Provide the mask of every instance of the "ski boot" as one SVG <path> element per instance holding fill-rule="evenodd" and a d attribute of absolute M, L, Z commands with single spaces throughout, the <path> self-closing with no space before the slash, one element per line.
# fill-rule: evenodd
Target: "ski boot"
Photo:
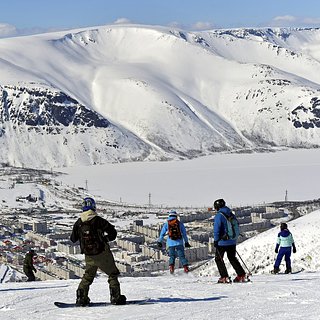
<path fill-rule="evenodd" d="M 84 307 L 89 305 L 90 304 L 90 300 L 88 296 L 85 294 L 85 290 L 83 289 L 77 289 L 76 296 L 76 305 L 80 307 Z"/>
<path fill-rule="evenodd" d="M 169 269 L 171 275 L 172 274 L 174 273 L 174 265 L 169 265 Z"/>
<path fill-rule="evenodd" d="M 111 297 L 111 304 L 116 305 L 125 305 L 126 303 L 126 297 L 125 295 L 121 295 L 118 297 Z"/>
<path fill-rule="evenodd" d="M 126 303 L 126 297 L 125 295 L 121 295 L 120 288 L 121 287 L 113 287 L 115 288 L 110 288 L 110 300 L 111 304 L 116 305 L 125 305 Z"/>
<path fill-rule="evenodd" d="M 285 271 L 285 275 L 286 274 L 292 273 L 292 269 L 291 268 L 287 268 Z"/>
<path fill-rule="evenodd" d="M 231 277 L 221 277 L 219 278 L 217 283 L 227 284 L 231 284 L 232 282 L 230 278 Z"/>
<path fill-rule="evenodd" d="M 274 274 L 278 274 L 280 271 L 280 269 L 276 267 L 275 266 L 272 272 Z"/>
<path fill-rule="evenodd" d="M 187 273 L 189 272 L 189 268 L 188 265 L 184 265 L 183 268 L 184 268 L 184 272 Z"/>
<path fill-rule="evenodd" d="M 238 283 L 243 282 L 247 282 L 249 281 L 245 274 L 240 276 L 238 275 L 234 278 L 233 282 Z"/>

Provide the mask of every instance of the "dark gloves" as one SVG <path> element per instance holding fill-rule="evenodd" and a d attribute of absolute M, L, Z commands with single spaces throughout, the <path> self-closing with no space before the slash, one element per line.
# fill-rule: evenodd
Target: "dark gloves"
<path fill-rule="evenodd" d="M 113 225 L 111 225 L 111 226 L 107 231 L 107 235 L 108 241 L 112 241 L 116 239 L 117 236 L 117 232 Z"/>
<path fill-rule="evenodd" d="M 280 244 L 276 244 L 275 253 L 278 253 L 279 245 Z"/>
<path fill-rule="evenodd" d="M 293 249 L 293 253 L 296 253 L 296 249 L 295 244 L 292 245 Z"/>
<path fill-rule="evenodd" d="M 33 270 L 36 274 L 37 270 L 34 268 L 33 269 Z"/>
<path fill-rule="evenodd" d="M 157 246 L 158 248 L 162 248 L 162 242 L 157 242 Z"/>
<path fill-rule="evenodd" d="M 214 247 L 217 248 L 218 246 L 218 241 L 214 241 Z"/>
<path fill-rule="evenodd" d="M 192 246 L 188 243 L 190 242 L 186 242 L 185 245 L 186 248 L 190 248 Z"/>

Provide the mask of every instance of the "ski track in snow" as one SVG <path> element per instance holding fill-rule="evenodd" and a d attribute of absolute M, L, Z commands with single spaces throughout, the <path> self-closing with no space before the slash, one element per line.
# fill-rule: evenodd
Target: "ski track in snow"
<path fill-rule="evenodd" d="M 220 319 L 241 320 L 261 319 L 266 320 L 277 319 L 281 316 L 281 320 L 302 319 L 314 320 L 319 318 L 320 307 L 318 303 L 320 296 L 320 274 L 304 272 L 298 274 L 284 275 L 262 275 L 252 276 L 252 283 L 224 285 L 216 283 L 218 277 L 198 277 L 191 274 L 185 276 L 180 270 L 174 277 L 167 274 L 158 277 L 132 278 L 120 278 L 122 292 L 130 299 L 142 299 L 146 297 L 152 298 L 150 303 L 145 305 L 112 306 L 102 307 L 60 309 L 52 305 L 54 301 L 74 302 L 75 293 L 79 280 L 68 280 L 27 283 L 6 283 L 1 286 L 0 318 L 4 320 L 15 319 L 15 320 L 42 319 L 50 320 L 57 319 L 128 319 L 164 319 L 170 314 L 176 319 L 212 319 L 216 316 Z M 105 276 L 99 276 L 91 286 L 90 297 L 92 301 L 108 301 L 110 296 Z"/>

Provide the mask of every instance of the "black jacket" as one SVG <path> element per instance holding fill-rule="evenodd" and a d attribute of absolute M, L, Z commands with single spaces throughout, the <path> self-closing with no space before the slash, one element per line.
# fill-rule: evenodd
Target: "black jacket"
<path fill-rule="evenodd" d="M 115 240 L 117 235 L 117 232 L 114 226 L 111 224 L 105 219 L 99 216 L 95 216 L 95 217 L 88 221 L 92 224 L 92 228 L 97 231 L 98 237 L 99 238 L 101 242 L 107 242 Z M 69 239 L 73 242 L 77 242 L 79 239 L 80 243 L 81 253 L 83 253 L 84 247 L 83 242 L 81 238 L 81 234 L 80 229 L 82 222 L 81 218 L 79 218 L 74 224 L 72 233 Z"/>

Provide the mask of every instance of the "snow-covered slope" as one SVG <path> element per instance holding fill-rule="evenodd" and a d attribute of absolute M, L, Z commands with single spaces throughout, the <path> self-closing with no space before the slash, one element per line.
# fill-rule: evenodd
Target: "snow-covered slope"
<path fill-rule="evenodd" d="M 199 278 L 192 275 L 185 276 L 181 274 L 176 276 L 165 275 L 161 277 L 131 278 L 120 278 L 122 292 L 130 299 L 142 299 L 146 297 L 151 298 L 148 305 L 135 305 L 61 309 L 54 306 L 53 301 L 75 302 L 75 293 L 80 280 L 56 281 L 48 281 L 28 283 L 6 283 L 1 285 L 1 294 L 0 311 L 1 319 L 29 320 L 38 319 L 54 320 L 59 319 L 88 319 L 155 320 L 166 319 L 170 317 L 179 320 L 192 319 L 196 320 L 219 319 L 237 320 L 242 319 L 260 319 L 267 320 L 280 319 L 284 320 L 301 319 L 315 320 L 319 319 L 320 280 L 319 273 L 310 273 L 304 272 L 297 275 L 286 275 L 282 276 L 260 275 L 253 277 L 252 283 L 244 284 L 222 285 L 216 283 L 217 278 Z M 109 291 L 106 277 L 96 278 L 90 289 L 90 298 L 94 301 L 109 301 Z"/>
<path fill-rule="evenodd" d="M 233 320 L 244 319 L 263 319 L 268 320 L 280 318 L 284 320 L 299 319 L 318 320 L 320 310 L 319 304 L 320 294 L 319 259 L 318 255 L 319 245 L 317 223 L 320 212 L 319 210 L 287 223 L 294 236 L 297 247 L 297 252 L 293 257 L 293 269 L 305 268 L 305 270 L 297 274 L 281 275 L 259 274 L 272 266 L 274 245 L 277 234 L 278 228 L 267 231 L 239 245 L 238 250 L 248 267 L 253 270 L 252 282 L 243 284 L 222 285 L 216 283 L 218 278 L 211 267 L 203 269 L 200 277 L 199 272 L 190 272 L 187 276 L 181 270 L 177 270 L 174 276 L 169 275 L 167 271 L 156 277 L 130 278 L 120 278 L 122 292 L 130 300 L 149 298 L 149 303 L 145 305 L 136 305 L 59 309 L 53 305 L 53 301 L 74 302 L 76 290 L 80 280 L 43 281 L 35 282 L 10 282 L 2 283 L 0 289 L 1 293 L 0 310 L 1 319 L 7 320 L 12 319 L 18 320 L 41 319 L 51 320 L 60 319 L 134 319 L 162 319 L 173 315 L 177 319 L 194 319 L 203 320 L 216 318 Z M 100 275 L 95 280 L 90 288 L 90 297 L 93 302 L 109 301 L 109 293 L 107 279 L 105 275 Z M 0 267 L 0 275 L 4 268 Z"/>
<path fill-rule="evenodd" d="M 320 240 L 318 236 L 318 222 L 320 213 L 320 209 L 311 213 L 289 222 L 288 223 L 288 228 L 292 234 L 297 248 L 297 252 L 291 256 L 292 260 L 292 267 L 293 271 L 305 270 L 310 272 L 319 271 L 320 269 L 320 258 L 318 253 L 320 249 Z M 278 226 L 262 233 L 241 243 L 237 246 L 237 250 L 247 267 L 247 273 L 249 269 L 254 274 L 268 273 L 272 270 L 277 254 L 274 252 L 278 233 L 280 230 Z M 197 272 L 202 275 L 218 275 L 214 260 L 211 260 L 207 265 L 203 267 Z M 283 258 L 280 268 L 283 272 L 285 269 L 285 262 Z M 231 266 L 229 265 L 230 273 L 234 272 Z"/>
<path fill-rule="evenodd" d="M 0 264 L 0 284 L 6 283 L 9 282 L 22 281 L 26 279 L 26 277 L 25 275 L 18 272 L 19 271 L 14 270 L 9 266 L 4 264 Z"/>
<path fill-rule="evenodd" d="M 57 166 L 124 161 L 191 158 L 220 151 L 242 151 L 268 149 L 275 147 L 319 147 L 320 107 L 319 93 L 320 85 L 320 29 L 268 29 L 254 30 L 248 29 L 216 30 L 200 32 L 188 32 L 176 29 L 135 25 L 117 25 L 48 34 L 0 40 L 0 138 L 6 150 L 0 156 L 0 161 L 33 166 Z"/>

